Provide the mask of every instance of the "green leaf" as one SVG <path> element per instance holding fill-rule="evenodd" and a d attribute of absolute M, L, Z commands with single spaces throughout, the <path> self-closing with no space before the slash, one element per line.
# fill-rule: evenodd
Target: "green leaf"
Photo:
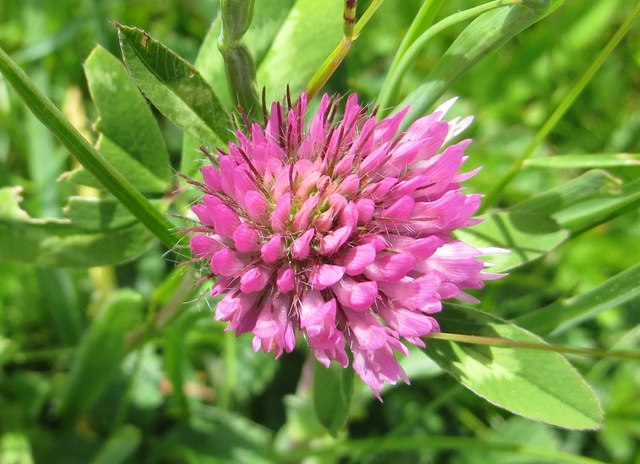
<path fill-rule="evenodd" d="M 383 439 L 379 437 L 359 439 L 352 438 L 338 446 L 334 443 L 309 449 L 297 449 L 279 454 L 279 462 L 299 462 L 317 456 L 330 462 L 339 462 L 349 456 L 352 462 L 361 462 L 359 458 L 364 451 L 374 450 L 378 456 L 382 453 L 415 452 L 433 453 L 435 451 L 449 451 L 458 458 L 465 452 L 473 451 L 501 453 L 505 463 L 532 463 L 539 464 L 545 462 L 556 464 L 564 463 L 569 464 L 607 464 L 603 461 L 566 452 L 555 451 L 546 447 L 507 443 L 479 439 L 475 436 L 471 437 L 466 437 L 429 434 L 428 438 L 424 436 L 406 437 L 397 437 Z M 482 461 L 486 462 L 499 462 L 497 461 Z"/>
<path fill-rule="evenodd" d="M 284 96 L 288 84 L 294 97 L 300 94 L 317 69 L 341 40 L 343 23 L 342 18 L 343 1 L 339 0 L 297 0 L 274 40 L 269 50 L 261 61 L 257 73 L 258 88 L 266 87 L 267 102 L 278 100 Z"/>
<path fill-rule="evenodd" d="M 351 401 L 353 393 L 353 369 L 346 369 L 339 365 L 334 364 L 327 369 L 318 362 L 314 364 L 314 407 L 316 415 L 320 423 L 335 437 L 344 427 L 349 414 Z"/>
<path fill-rule="evenodd" d="M 569 237 L 569 231 L 560 228 L 554 220 L 545 215 L 535 213 L 515 212 L 496 212 L 483 215 L 484 222 L 471 228 L 458 230 L 455 234 L 457 238 L 466 242 L 475 247 L 498 247 L 511 251 L 508 253 L 491 255 L 490 260 L 494 265 L 491 269 L 492 272 L 500 272 L 514 268 L 536 259 L 557 247 Z"/>
<path fill-rule="evenodd" d="M 126 353 L 124 342 L 127 334 L 133 327 L 136 320 L 140 316 L 142 300 L 138 294 L 130 290 L 121 290 L 108 300 L 95 317 L 81 341 L 75 358 L 60 395 L 58 413 L 71 422 L 83 414 L 87 413 L 105 390 L 111 380 L 117 372 Z"/>
<path fill-rule="evenodd" d="M 551 333 L 551 335 L 557 335 L 585 321 L 593 318 L 603 311 L 620 305 L 640 297 L 640 263 L 620 273 L 587 292 L 564 301 L 558 301 L 537 311 L 525 315 L 515 321 L 520 325 L 536 332 Z"/>
<path fill-rule="evenodd" d="M 0 367 L 16 352 L 17 348 L 15 344 L 11 340 L 0 335 Z"/>
<path fill-rule="evenodd" d="M 600 168 L 623 167 L 640 167 L 640 154 L 622 153 L 618 154 L 565 154 L 546 157 L 541 157 L 529 159 L 524 162 L 524 167 L 531 167 L 557 169 L 583 169 Z"/>
<path fill-rule="evenodd" d="M 190 404 L 185 394 L 184 387 L 187 375 L 186 363 L 188 346 L 187 343 L 187 335 L 193 328 L 196 322 L 209 314 L 204 311 L 184 311 L 165 329 L 164 334 L 165 343 L 164 356 L 164 363 L 167 376 L 172 385 L 171 400 L 171 406 L 175 414 L 179 416 L 188 416 L 190 413 Z"/>
<path fill-rule="evenodd" d="M 14 464 L 32 464 L 35 462 L 33 457 L 30 443 L 28 438 L 25 434 L 19 433 L 4 433 L 0 438 L 0 462 Z"/>
<path fill-rule="evenodd" d="M 130 425 L 125 425 L 114 432 L 91 461 L 91 464 L 117 464 L 130 462 L 130 459 L 140 445 L 142 438 L 142 432 L 137 428 Z"/>
<path fill-rule="evenodd" d="M 191 134 L 203 143 L 216 145 L 228 141 L 231 137 L 229 116 L 223 108 L 213 90 L 193 66 L 156 40 L 151 38 L 144 30 L 117 24 L 118 33 L 124 60 L 129 72 L 147 98 L 168 118 L 185 131 Z"/>
<path fill-rule="evenodd" d="M 102 47 L 97 46 L 91 53 L 85 63 L 85 71 L 91 95 L 100 115 L 96 128 L 111 141 L 136 160 L 160 181 L 167 181 L 172 175 L 167 148 L 158 125 L 144 98 L 131 80 L 124 65 Z M 114 163 L 112 164 L 123 172 L 130 173 Z"/>
<path fill-rule="evenodd" d="M 562 355 L 551 351 L 542 351 L 459 343 L 442 340 L 431 339 L 425 352 L 466 387 L 491 403 L 519 415 L 560 427 L 583 430 L 599 428 L 602 424 L 602 411 L 594 393 L 586 382 Z M 545 343 L 541 338 L 517 326 L 482 312 L 459 306 L 448 305 L 437 318 L 443 332 L 501 338 L 529 342 Z"/>
<path fill-rule="evenodd" d="M 586 231 L 628 212 L 636 210 L 640 205 L 640 179 L 623 184 L 619 195 L 602 198 L 595 198 L 558 212 L 554 216 L 557 221 L 565 227 L 573 231 L 574 234 Z"/>
<path fill-rule="evenodd" d="M 545 17 L 559 7 L 565 0 L 525 0 L 523 3 L 505 7 L 485 13 L 476 19 L 462 32 L 427 76 L 424 84 L 412 92 L 394 111 L 410 105 L 409 111 L 403 122 L 403 129 L 427 112 L 436 101 L 453 83 L 470 69 L 473 65 L 498 49 L 520 32 Z"/>
<path fill-rule="evenodd" d="M 118 145 L 102 134 L 101 133 L 95 146 L 120 172 L 127 173 L 127 178 L 141 191 L 147 193 L 162 193 L 166 191 L 168 186 L 168 182 L 160 179 L 154 175 L 144 166 Z M 97 179 L 84 168 L 78 168 L 61 176 L 61 179 L 77 184 L 89 186 L 96 188 L 102 189 L 103 187 Z"/>
<path fill-rule="evenodd" d="M 41 294 L 42 310 L 46 316 L 52 331 L 64 346 L 76 346 L 82 335 L 85 325 L 85 318 L 84 309 L 78 298 L 80 291 L 68 269 L 36 268 L 35 273 Z"/>
<path fill-rule="evenodd" d="M 78 226 L 71 219 L 32 219 L 19 206 L 19 188 L 8 187 L 0 189 L 0 204 L 4 205 L 0 213 L 0 261 L 23 262 L 40 266 L 81 266 L 86 267 L 122 263 L 137 257 L 149 248 L 153 241 L 153 235 L 139 222 L 132 222 L 123 226 L 110 228 L 108 224 L 114 224 L 117 207 L 113 209 L 113 202 L 109 200 L 93 200 L 93 207 L 89 207 L 90 200 L 82 200 L 74 199 L 68 209 L 80 222 Z M 78 207 L 86 210 L 87 217 L 79 217 Z M 99 226 L 103 224 L 108 226 L 88 230 L 88 226 Z M 123 213 L 118 213 L 118 221 L 122 221 Z"/>
<path fill-rule="evenodd" d="M 108 198 L 102 199 L 87 197 L 72 196 L 68 198 L 68 203 L 64 210 L 65 214 L 70 220 L 74 226 L 80 229 L 91 230 L 100 230 L 113 229 L 129 225 L 137 221 L 129 211 L 116 201 Z"/>
<path fill-rule="evenodd" d="M 578 177 L 549 190 L 533 196 L 509 208 L 510 211 L 518 211 L 550 215 L 551 216 L 560 211 L 599 194 L 610 194 L 619 192 L 621 181 L 607 172 L 600 170 L 592 170 Z"/>
<path fill-rule="evenodd" d="M 254 352 L 252 346 L 251 337 L 237 337 L 233 332 L 224 332 L 224 378 L 220 379 L 220 401 L 222 405 L 223 397 L 228 403 L 237 407 L 241 405 L 250 404 L 251 400 L 264 392 L 267 387 L 271 384 L 280 366 L 279 362 L 271 354 L 262 351 Z"/>
<path fill-rule="evenodd" d="M 269 458 L 269 448 L 273 437 L 269 430 L 235 413 L 206 405 L 193 403 L 193 414 L 190 420 L 179 422 L 166 433 L 152 443 L 150 462 L 182 462 L 215 463 L 265 464 L 274 461 Z"/>
<path fill-rule="evenodd" d="M 78 132 L 68 120 L 34 84 L 29 78 L 1 48 L 0 50 L 0 71 L 15 90 L 34 115 L 46 126 L 86 169 L 94 175 L 106 189 L 136 216 L 145 227 L 160 239 L 167 247 L 173 247 L 178 241 L 174 234 L 171 230 L 172 226 L 162 214 L 151 206 L 147 200 L 127 179 L 124 175 L 117 170 Z"/>

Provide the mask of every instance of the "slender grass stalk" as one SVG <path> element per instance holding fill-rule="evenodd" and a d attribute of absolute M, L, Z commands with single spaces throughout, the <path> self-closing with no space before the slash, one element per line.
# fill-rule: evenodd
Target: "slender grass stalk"
<path fill-rule="evenodd" d="M 79 133 L 62 113 L 34 84 L 22 69 L 0 48 L 0 71 L 32 112 L 77 160 L 118 200 L 144 225 L 170 249 L 179 241 L 171 230 L 173 227 L 163 215 L 118 171 Z"/>
<path fill-rule="evenodd" d="M 350 49 L 352 44 L 359 36 L 365 26 L 380 6 L 384 0 L 373 0 L 369 7 L 355 25 L 352 28 L 352 22 L 355 18 L 355 3 L 350 0 L 345 0 L 345 15 L 344 34 L 342 40 L 326 59 L 311 79 L 305 90 L 311 100 L 322 88 L 341 63 Z"/>
<path fill-rule="evenodd" d="M 220 393 L 220 407 L 226 410 L 230 410 L 232 405 L 233 393 L 237 386 L 238 356 L 238 345 L 236 335 L 232 332 L 224 332 L 224 352 L 225 382 L 222 390 Z"/>
<path fill-rule="evenodd" d="M 415 18 L 412 22 L 408 30 L 400 44 L 391 64 L 389 68 L 389 73 L 396 68 L 400 60 L 404 55 L 409 47 L 415 42 L 422 33 L 421 31 L 427 30 L 431 25 L 435 19 L 437 14 L 444 3 L 444 0 L 425 0 L 419 10 Z"/>
<path fill-rule="evenodd" d="M 519 4 L 523 0 L 495 0 L 479 6 L 453 14 L 440 21 L 429 28 L 412 41 L 400 55 L 402 48 L 398 51 L 383 84 L 378 99 L 378 103 L 384 115 L 384 108 L 390 108 L 394 105 L 392 101 L 396 96 L 403 78 L 409 68 L 415 61 L 417 57 L 431 38 L 447 28 L 464 21 L 471 19 L 491 10 L 508 5 Z"/>
<path fill-rule="evenodd" d="M 116 430 L 125 424 L 126 417 L 130 407 L 133 395 L 133 386 L 137 376 L 139 375 L 141 370 L 143 357 L 143 349 L 141 346 L 135 354 L 135 358 L 133 367 L 130 372 L 127 383 L 125 387 L 123 396 L 118 405 L 111 430 Z"/>
<path fill-rule="evenodd" d="M 602 65 L 629 30 L 635 21 L 640 15 L 640 1 L 635 7 L 585 72 L 576 82 L 524 151 L 516 160 L 509 171 L 497 182 L 486 196 L 483 202 L 483 211 L 497 201 L 507 185 L 511 182 L 522 169 L 527 159 L 531 157 L 535 150 L 554 128 L 594 76 Z"/>
<path fill-rule="evenodd" d="M 487 337 L 482 336 L 445 333 L 440 332 L 427 335 L 428 338 L 472 344 L 483 345 L 498 347 L 524 349 L 562 353 L 592 357 L 640 361 L 640 353 L 621 351 L 611 351 L 598 349 L 582 348 L 560 345 L 531 342 L 526 342 L 501 338 Z"/>

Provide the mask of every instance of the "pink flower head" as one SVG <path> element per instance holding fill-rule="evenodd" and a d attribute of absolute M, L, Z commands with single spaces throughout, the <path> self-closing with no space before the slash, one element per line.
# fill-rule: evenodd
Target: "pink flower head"
<path fill-rule="evenodd" d="M 215 319 L 229 322 L 228 330 L 253 333 L 253 348 L 275 352 L 276 357 L 295 348 L 297 335 L 302 335 L 318 360 L 327 367 L 333 360 L 347 368 L 351 355 L 353 368 L 378 397 L 384 383 L 409 382 L 396 357 L 409 354 L 404 342 L 424 346 L 421 337 L 439 329 L 433 314 L 441 310 L 443 298 L 473 299 L 463 290 L 482 287 L 484 280 L 498 276 L 483 272 L 482 251 L 452 238 L 451 231 L 478 223 L 472 216 L 480 205 L 480 195 L 464 194 L 459 184 L 477 172 L 458 173 L 466 158 L 464 151 L 470 140 L 447 144 L 471 122 L 471 118 L 442 120 L 452 101 L 412 124 L 405 133 L 397 134 L 407 110 L 377 122 L 352 94 L 347 100 L 342 120 L 334 122 L 337 100 L 324 95 L 309 125 L 305 126 L 306 94 L 288 111 L 276 102 L 264 127 L 254 123 L 246 133 L 237 131 L 237 142 L 229 144 L 228 153 L 220 150 L 217 165 L 202 168 L 204 199 L 192 209 L 203 225 L 191 239 L 192 252 L 206 262 L 216 280 L 212 295 L 225 294 L 215 310 Z"/>

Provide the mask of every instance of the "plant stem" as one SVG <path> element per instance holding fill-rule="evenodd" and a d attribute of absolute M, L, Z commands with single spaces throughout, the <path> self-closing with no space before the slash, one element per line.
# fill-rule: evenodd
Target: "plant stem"
<path fill-rule="evenodd" d="M 247 46 L 241 41 L 252 20 L 254 0 L 222 0 L 220 5 L 222 22 L 222 27 L 218 43 L 218 48 L 224 59 L 227 80 L 231 94 L 235 104 L 251 117 L 258 111 L 261 106 L 259 102 L 256 81 L 256 70 L 254 60 Z"/>
<path fill-rule="evenodd" d="M 351 27 L 351 21 L 356 18 L 351 14 L 355 15 L 355 2 L 349 0 L 345 0 L 345 14 L 344 35 L 340 42 L 323 63 L 310 81 L 305 90 L 309 99 L 312 99 L 322 88 L 344 59 L 352 44 L 359 36 L 364 27 L 368 22 L 376 11 L 381 5 L 384 0 L 373 0 L 369 7 L 355 25 L 355 27 Z"/>
<path fill-rule="evenodd" d="M 117 199 L 144 225 L 170 249 L 177 243 L 177 239 L 171 230 L 173 227 L 161 213 L 118 171 L 79 133 L 62 113 L 35 85 L 19 66 L 0 48 L 0 71 L 31 111 L 78 161 Z"/>
<path fill-rule="evenodd" d="M 593 77 L 611 53 L 630 29 L 635 20 L 640 16 L 640 2 L 638 2 L 635 7 L 626 19 L 589 67 L 584 73 L 576 82 L 524 151 L 516 160 L 505 176 L 496 183 L 492 189 L 487 195 L 483 203 L 483 211 L 497 201 L 505 188 L 523 168 L 525 162 L 533 153 L 540 144 L 549 134 L 571 106 Z"/>

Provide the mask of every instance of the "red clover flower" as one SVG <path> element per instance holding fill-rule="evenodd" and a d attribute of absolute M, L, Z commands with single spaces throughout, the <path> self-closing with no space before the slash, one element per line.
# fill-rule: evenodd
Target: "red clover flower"
<path fill-rule="evenodd" d="M 478 171 L 459 173 L 470 139 L 448 144 L 471 123 L 472 117 L 447 121 L 442 118 L 455 101 L 451 99 L 434 112 L 415 121 L 404 133 L 396 134 L 408 109 L 378 122 L 353 94 L 348 97 L 342 120 L 334 122 L 338 101 L 325 95 L 307 128 L 304 121 L 307 99 L 304 93 L 295 105 L 273 104 L 264 128 L 255 122 L 246 132 L 236 131 L 237 142 L 229 145 L 228 152 L 220 150 L 217 165 L 203 167 L 203 201 L 192 208 L 202 225 L 191 239 L 190 246 L 197 258 L 206 262 L 215 280 L 211 296 L 226 294 L 216 306 L 215 320 L 231 322 L 226 329 L 253 333 L 253 350 L 275 351 L 276 357 L 293 350 L 301 334 L 319 362 L 328 367 L 331 361 L 352 367 L 377 396 L 384 383 L 409 382 L 395 355 L 409 355 L 405 342 L 424 347 L 421 337 L 440 329 L 433 315 L 442 309 L 442 299 L 476 300 L 463 290 L 483 287 L 483 281 L 501 276 L 483 271 L 482 251 L 452 237 L 452 231 L 480 222 L 472 217 L 480 205 L 481 195 L 463 193 L 460 184 Z"/>

